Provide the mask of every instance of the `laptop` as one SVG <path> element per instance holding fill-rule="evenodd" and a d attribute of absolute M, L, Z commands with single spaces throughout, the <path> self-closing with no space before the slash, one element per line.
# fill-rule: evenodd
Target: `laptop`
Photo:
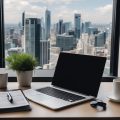
<path fill-rule="evenodd" d="M 96 97 L 97 97 L 98 92 L 102 76 L 103 73 L 106 60 L 106 57 L 102 57 L 86 55 L 76 54 L 61 52 L 59 56 L 58 60 L 54 74 L 52 81 L 50 86 L 48 86 L 34 90 L 32 89 L 25 90 L 24 92 L 27 98 L 32 101 L 49 108 L 55 110 L 61 109 L 69 106 L 73 105 L 90 100 Z"/>

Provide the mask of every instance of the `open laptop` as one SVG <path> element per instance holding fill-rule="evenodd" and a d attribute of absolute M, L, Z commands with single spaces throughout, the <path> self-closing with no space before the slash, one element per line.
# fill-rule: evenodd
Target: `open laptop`
<path fill-rule="evenodd" d="M 37 103 L 47 107 L 51 109 L 56 110 L 72 105 L 86 101 L 87 101 L 97 96 L 100 84 L 101 78 L 103 73 L 106 60 L 106 58 L 104 57 L 93 56 L 87 55 L 74 54 L 70 53 L 61 52 L 59 56 L 55 71 L 52 81 L 51 86 L 48 86 L 34 90 L 33 89 L 25 90 L 24 92 L 27 98 Z"/>

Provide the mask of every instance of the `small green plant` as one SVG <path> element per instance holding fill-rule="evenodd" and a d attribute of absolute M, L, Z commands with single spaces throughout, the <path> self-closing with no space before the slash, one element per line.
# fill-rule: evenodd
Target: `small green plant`
<path fill-rule="evenodd" d="M 35 58 L 29 54 L 25 53 L 20 53 L 18 54 L 13 54 L 7 57 L 6 60 L 8 63 L 8 67 L 11 69 L 18 71 L 29 71 L 34 69 L 37 64 L 37 62 Z"/>

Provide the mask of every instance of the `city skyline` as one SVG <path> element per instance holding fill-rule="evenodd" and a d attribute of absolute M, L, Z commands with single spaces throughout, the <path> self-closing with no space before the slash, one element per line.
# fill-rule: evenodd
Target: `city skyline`
<path fill-rule="evenodd" d="M 38 68 L 43 69 L 54 69 L 59 55 L 60 51 L 64 51 L 72 53 L 83 54 L 88 54 L 98 56 L 105 56 L 108 58 L 105 73 L 109 74 L 110 62 L 111 39 L 112 11 L 112 4 L 110 0 L 96 0 L 98 1 L 92 0 L 92 2 L 85 0 L 61 0 L 57 1 L 53 0 L 43 0 L 45 1 L 38 0 L 32 1 L 34 0 L 22 0 L 18 1 L 18 3 L 14 0 L 5 0 L 5 6 L 6 4 L 5 12 L 5 41 L 6 55 L 10 55 L 14 52 L 23 52 L 31 54 L 37 58 L 39 62 Z M 18 7 L 17 4 L 21 4 Z M 13 24 L 9 22 L 15 22 Z M 10 7 L 15 7 L 13 9 Z M 14 9 L 17 9 L 16 12 Z M 21 51 L 18 50 L 21 49 Z"/>
<path fill-rule="evenodd" d="M 69 22 L 70 20 L 73 24 L 74 20 L 74 14 L 77 13 L 81 14 L 81 17 L 83 21 L 90 21 L 93 23 L 97 23 L 102 24 L 111 23 L 112 19 L 112 0 L 96 0 L 98 1 L 92 0 L 92 2 L 88 0 L 58 0 L 60 1 L 52 0 L 34 0 L 36 1 L 30 0 L 22 0 L 18 1 L 14 0 L 5 0 L 5 19 L 5 23 L 9 24 L 14 23 L 18 24 L 20 22 L 21 18 L 21 14 L 24 10 L 26 13 L 26 17 L 43 18 L 45 19 L 45 10 L 48 8 L 51 12 L 51 22 L 52 24 L 58 22 L 59 19 L 63 19 L 65 22 Z"/>

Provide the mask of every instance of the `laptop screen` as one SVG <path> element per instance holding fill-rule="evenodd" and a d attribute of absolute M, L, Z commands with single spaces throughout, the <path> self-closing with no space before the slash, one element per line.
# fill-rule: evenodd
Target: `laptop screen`
<path fill-rule="evenodd" d="M 93 56 L 87 55 L 76 54 L 68 53 L 61 52 L 59 56 L 55 71 L 52 83 L 52 85 L 66 89 L 77 92 L 88 95 L 95 96 L 95 97 L 97 96 L 100 84 L 100 83 L 104 69 L 106 58 L 104 57 Z"/>

